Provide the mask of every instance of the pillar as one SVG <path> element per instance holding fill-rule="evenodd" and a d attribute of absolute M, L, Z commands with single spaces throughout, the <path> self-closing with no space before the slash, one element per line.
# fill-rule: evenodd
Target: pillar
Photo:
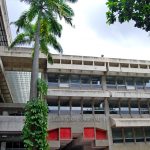
<path fill-rule="evenodd" d="M 1 145 L 0 150 L 6 150 L 6 142 L 1 142 Z M 9 116 L 8 111 L 3 111 L 2 114 L 4 116 L 8 116 L 8 114 Z"/>
<path fill-rule="evenodd" d="M 112 133 L 110 121 L 109 116 L 109 103 L 107 98 L 105 98 L 104 101 L 105 107 L 105 111 L 106 121 L 107 133 L 109 145 L 109 150 L 112 150 L 112 143 L 113 145 L 112 139 L 113 141 L 112 137 Z"/>
<path fill-rule="evenodd" d="M 72 101 L 71 97 L 69 102 L 70 110 L 70 116 L 72 116 Z"/>
<path fill-rule="evenodd" d="M 102 82 L 101 80 L 102 84 L 102 89 L 105 90 L 107 89 L 106 80 L 106 75 L 105 73 L 102 77 Z"/>
<path fill-rule="evenodd" d="M 58 99 L 58 115 L 60 115 L 60 99 Z"/>
<path fill-rule="evenodd" d="M 6 142 L 1 142 L 1 146 L 0 150 L 6 150 Z"/>
<path fill-rule="evenodd" d="M 8 111 L 3 111 L 2 114 L 4 116 L 8 116 L 9 115 Z"/>

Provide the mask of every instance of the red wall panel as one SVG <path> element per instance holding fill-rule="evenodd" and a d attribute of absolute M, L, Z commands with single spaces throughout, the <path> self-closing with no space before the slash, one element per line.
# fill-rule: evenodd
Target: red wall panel
<path fill-rule="evenodd" d="M 87 139 L 94 139 L 95 137 L 95 135 L 94 128 L 84 128 L 84 138 Z"/>
<path fill-rule="evenodd" d="M 103 140 L 107 139 L 107 131 L 99 129 L 96 129 L 96 139 L 99 140 Z"/>
<path fill-rule="evenodd" d="M 56 129 L 48 131 L 47 141 L 48 140 L 50 140 L 55 141 L 59 139 L 59 129 Z"/>
<path fill-rule="evenodd" d="M 71 128 L 60 128 L 60 139 L 62 140 L 67 139 L 71 139 Z"/>

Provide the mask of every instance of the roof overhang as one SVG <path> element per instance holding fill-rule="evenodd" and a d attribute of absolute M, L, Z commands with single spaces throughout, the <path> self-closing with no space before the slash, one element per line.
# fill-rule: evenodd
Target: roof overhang
<path fill-rule="evenodd" d="M 150 118 L 115 118 L 111 117 L 110 119 L 111 123 L 111 126 L 114 127 L 145 127 L 150 126 Z"/>
<path fill-rule="evenodd" d="M 2 27 L 1 29 L 3 29 L 3 33 L 4 35 L 2 36 L 6 36 L 3 38 L 7 38 L 5 40 L 7 41 L 7 45 L 10 45 L 12 39 L 11 34 L 9 22 L 8 14 L 6 5 L 6 1 L 4 0 L 0 0 L 0 20 L 1 22 L 0 23 Z"/>

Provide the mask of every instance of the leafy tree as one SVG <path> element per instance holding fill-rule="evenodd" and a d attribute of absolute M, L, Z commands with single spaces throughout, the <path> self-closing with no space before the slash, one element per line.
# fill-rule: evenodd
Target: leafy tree
<path fill-rule="evenodd" d="M 76 0 L 20 0 L 27 3 L 31 6 L 30 7 L 29 10 L 24 12 L 16 22 L 13 23 L 17 26 L 17 32 L 21 31 L 19 30 L 21 29 L 25 30 L 30 33 L 29 34 L 25 36 L 26 35 L 18 35 L 21 36 L 17 38 L 14 45 L 16 45 L 18 40 L 18 44 L 20 44 L 21 40 L 19 40 L 18 39 L 22 38 L 22 42 L 22 44 L 27 43 L 31 44 L 31 41 L 34 41 L 34 53 L 32 65 L 31 79 L 30 96 L 30 100 L 38 98 L 37 97 L 37 83 L 39 68 L 39 52 L 42 47 L 41 51 L 45 53 L 47 56 L 51 56 L 46 52 L 44 51 L 48 51 L 48 44 L 51 44 L 56 49 L 60 51 L 60 45 L 56 41 L 56 39 L 51 37 L 50 34 L 51 33 L 55 36 L 60 36 L 62 27 L 58 22 L 58 18 L 61 19 L 63 18 L 68 24 L 72 25 L 72 17 L 74 16 L 74 12 L 73 11 L 66 2 L 68 1 L 71 2 L 76 2 Z M 33 22 L 35 22 L 34 28 L 33 26 L 30 30 L 30 26 L 31 28 Z M 27 33 L 22 33 L 25 34 Z"/>
<path fill-rule="evenodd" d="M 121 23 L 132 20 L 135 22 L 134 26 L 138 28 L 140 28 L 148 32 L 150 31 L 150 0 L 108 0 L 108 2 L 106 4 L 109 10 L 108 11 L 106 14 L 107 16 L 107 23 L 112 24 L 117 21 L 119 21 Z"/>
<path fill-rule="evenodd" d="M 48 150 L 48 145 L 46 140 L 47 132 L 47 125 L 48 109 L 47 105 L 44 100 L 44 98 L 47 93 L 47 86 L 44 81 L 38 80 L 39 64 L 39 54 L 40 52 L 44 53 L 47 57 L 49 62 L 52 62 L 52 57 L 49 51 L 49 45 L 59 52 L 62 52 L 62 48 L 56 38 L 61 36 L 62 27 L 58 20 L 63 18 L 68 24 L 72 25 L 72 18 L 74 14 L 73 10 L 69 6 L 66 2 L 75 2 L 78 0 L 20 0 L 27 3 L 30 5 L 29 10 L 24 12 L 16 22 L 13 23 L 17 26 L 17 31 L 18 35 L 12 43 L 10 47 L 13 47 L 17 45 L 30 44 L 34 44 L 33 51 L 33 57 L 31 77 L 30 100 L 27 104 L 25 108 L 25 124 L 23 130 L 23 135 L 25 147 L 29 150 Z M 20 34 L 20 28 L 22 32 Z"/>

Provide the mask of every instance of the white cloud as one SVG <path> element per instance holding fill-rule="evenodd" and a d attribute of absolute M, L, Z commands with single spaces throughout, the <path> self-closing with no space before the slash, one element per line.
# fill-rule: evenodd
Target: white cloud
<path fill-rule="evenodd" d="M 150 42 L 150 38 L 147 32 L 141 30 L 133 27 L 133 23 L 127 23 L 123 24 L 115 23 L 114 25 L 108 26 L 106 23 L 106 17 L 105 13 L 107 8 L 105 4 L 106 0 L 100 1 L 102 0 L 78 0 L 78 3 L 74 4 L 71 4 L 75 12 L 74 23 L 76 28 L 71 28 L 70 26 L 63 23 L 64 27 L 63 29 L 62 38 L 58 41 L 60 41 L 64 50 L 64 54 L 78 55 L 99 56 L 103 53 L 105 57 L 117 57 L 121 58 L 142 59 L 150 59 L 150 48 L 149 44 Z M 27 6 L 18 2 L 18 0 L 13 1 L 11 0 L 7 0 L 7 3 L 9 11 L 10 20 L 14 20 L 19 16 L 21 11 L 27 9 Z M 14 27 L 13 32 L 14 34 Z"/>

